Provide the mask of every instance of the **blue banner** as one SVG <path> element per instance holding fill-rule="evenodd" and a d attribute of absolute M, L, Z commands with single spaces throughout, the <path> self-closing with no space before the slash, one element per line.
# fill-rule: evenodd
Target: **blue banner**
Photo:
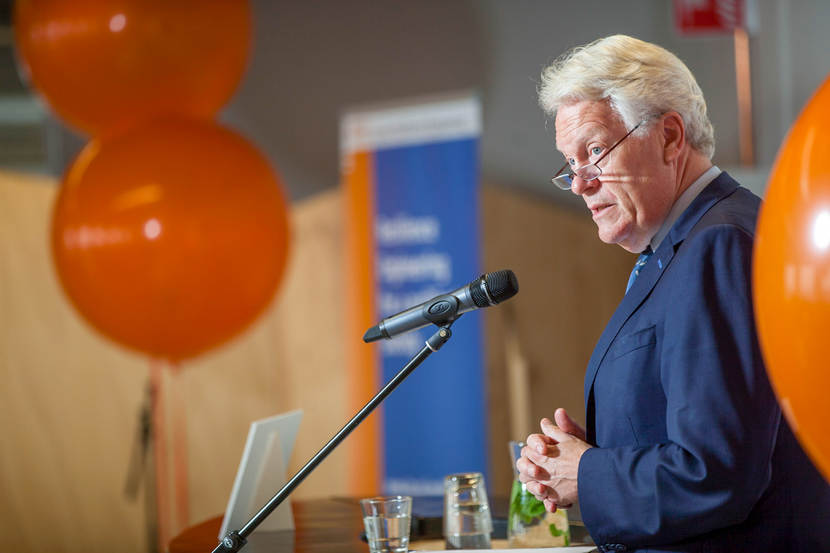
<path fill-rule="evenodd" d="M 472 280 L 481 273 L 479 253 L 477 138 L 383 149 L 375 152 L 375 195 L 376 201 L 375 242 L 378 318 L 390 315 L 437 295 L 453 290 Z M 461 317 L 454 325 L 452 339 L 408 378 L 384 404 L 383 429 L 384 492 L 414 495 L 441 495 L 443 476 L 456 472 L 473 471 L 486 472 L 487 446 L 487 422 L 481 316 L 476 310 Z M 386 382 L 393 377 L 437 328 L 428 327 L 381 343 L 382 380 Z"/>
<path fill-rule="evenodd" d="M 349 113 L 344 118 L 342 128 L 344 181 L 349 209 L 346 224 L 350 231 L 349 274 L 354 284 L 350 337 L 364 330 L 378 320 L 465 285 L 480 275 L 479 182 L 478 142 L 480 131 L 480 108 L 477 98 L 468 97 L 420 102 Z M 378 451 L 381 490 L 385 493 L 419 496 L 443 494 L 443 478 L 448 474 L 472 471 L 488 473 L 488 428 L 481 314 L 475 310 L 460 317 L 452 327 L 453 337 L 441 350 L 430 357 L 383 402 L 378 443 L 360 443 L 367 469 L 375 465 L 372 451 Z M 372 345 L 377 349 L 377 382 L 386 383 L 399 371 L 438 328 L 432 326 Z M 356 390 L 365 390 L 368 384 L 360 349 L 348 349 Z M 374 314 L 360 312 L 363 305 L 374 305 Z M 358 456 L 351 466 L 357 470 Z"/>

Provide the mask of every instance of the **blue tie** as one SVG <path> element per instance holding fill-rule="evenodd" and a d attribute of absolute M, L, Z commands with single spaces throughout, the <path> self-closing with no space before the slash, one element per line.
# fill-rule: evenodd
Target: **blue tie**
<path fill-rule="evenodd" d="M 629 291 L 640 272 L 647 262 L 653 252 L 650 246 L 641 253 L 636 262 L 631 272 L 627 285 L 626 289 L 626 293 Z"/>

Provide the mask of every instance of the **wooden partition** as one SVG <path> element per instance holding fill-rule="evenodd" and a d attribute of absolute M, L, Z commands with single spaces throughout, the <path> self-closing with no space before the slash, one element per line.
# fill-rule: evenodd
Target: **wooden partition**
<path fill-rule="evenodd" d="M 18 552 L 142 552 L 148 550 L 146 504 L 153 501 L 143 488 L 134 499 L 127 499 L 124 488 L 134 450 L 139 411 L 144 398 L 150 361 L 108 341 L 85 324 L 64 299 L 52 266 L 48 246 L 48 228 L 57 185 L 53 179 L 0 173 L 0 428 L 3 438 L 0 483 L 0 532 L 16 541 Z M 251 421 L 300 407 L 305 412 L 290 470 L 297 470 L 351 415 L 346 404 L 347 376 L 343 364 L 342 207 L 339 191 L 330 191 L 293 206 L 294 244 L 286 278 L 270 310 L 248 330 L 228 345 L 166 373 L 167 407 L 175 396 L 183 408 L 187 437 L 190 524 L 223 512 Z M 594 342 L 621 295 L 632 259 L 619 248 L 601 245 L 589 216 L 555 206 L 549 201 L 496 187 L 485 187 L 483 196 L 484 270 L 512 268 L 519 277 L 521 293 L 509 303 L 486 312 L 493 493 L 507 493 L 511 475 L 505 443 L 511 436 L 507 394 L 506 325 L 518 330 L 510 343 L 525 360 L 532 383 L 528 414 L 534 421 L 562 405 L 582 419 L 582 373 Z M 346 493 L 348 439 L 295 491 L 298 497 L 324 497 Z"/>
<path fill-rule="evenodd" d="M 498 187 L 486 187 L 482 203 L 484 264 L 487 270 L 510 268 L 516 273 L 521 293 L 508 302 L 488 311 L 485 317 L 491 426 L 492 493 L 508 494 L 513 475 L 507 445 L 509 440 L 522 440 L 530 433 L 539 431 L 539 421 L 543 416 L 552 417 L 556 407 L 564 407 L 580 423 L 584 422 L 583 393 L 583 374 L 594 345 L 624 293 L 628 275 L 635 258 L 620 247 L 601 243 L 588 211 L 560 207 L 543 198 Z M 520 355 L 527 371 L 529 406 L 511 405 L 510 371 L 518 370 L 509 350 L 511 345 Z M 531 422 L 529 427 L 515 424 L 517 419 Z"/>

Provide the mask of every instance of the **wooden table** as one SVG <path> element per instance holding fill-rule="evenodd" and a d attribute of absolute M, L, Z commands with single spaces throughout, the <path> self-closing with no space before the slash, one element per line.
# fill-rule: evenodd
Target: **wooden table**
<path fill-rule="evenodd" d="M 359 538 L 363 530 L 362 515 L 358 500 L 353 498 L 330 498 L 326 499 L 295 501 L 291 502 L 296 531 L 268 532 L 256 530 L 248 537 L 248 543 L 241 549 L 241 553 L 368 553 L 368 544 Z M 189 528 L 172 539 L 168 546 L 168 553 L 211 553 L 219 543 L 218 536 L 222 520 L 221 515 Z M 410 541 L 410 549 L 423 551 L 444 549 L 444 539 L 419 540 Z M 588 535 L 581 523 L 572 521 L 571 530 L 574 543 L 590 543 Z M 506 499 L 496 497 L 493 502 L 494 516 L 506 517 Z M 507 539 L 492 539 L 492 548 L 507 548 Z"/>
<path fill-rule="evenodd" d="M 325 552 L 368 553 L 368 545 L 360 539 L 360 534 L 363 530 L 361 510 L 357 500 L 348 498 L 326 499 L 291 502 L 295 525 L 295 531 L 268 532 L 256 530 L 248 537 L 248 543 L 241 549 L 241 553 L 321 553 Z M 219 543 L 218 536 L 222 520 L 220 516 L 190 527 L 171 540 L 168 547 L 168 553 L 211 553 Z"/>

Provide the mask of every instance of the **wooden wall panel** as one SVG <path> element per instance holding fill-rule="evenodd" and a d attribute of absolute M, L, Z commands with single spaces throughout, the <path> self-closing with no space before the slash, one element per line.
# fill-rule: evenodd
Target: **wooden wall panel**
<path fill-rule="evenodd" d="M 0 533 L 14 537 L 18 551 L 105 551 L 118 544 L 123 552 L 144 550 L 142 503 L 125 502 L 122 495 L 137 407 L 141 398 L 146 364 L 139 358 L 103 342 L 78 320 L 59 290 L 48 251 L 48 231 L 51 205 L 56 189 L 53 180 L 33 177 L 11 177 L 4 175 L 0 177 L 0 387 L 0 428 L 3 438 L 0 480 Z"/>
<path fill-rule="evenodd" d="M 488 187 L 482 201 L 484 266 L 486 271 L 510 268 L 516 273 L 520 290 L 516 297 L 494 309 L 487 310 L 485 320 L 491 413 L 491 425 L 492 494 L 508 495 L 512 475 L 507 444 L 509 440 L 522 440 L 530 433 L 539 431 L 538 422 L 543 416 L 552 417 L 555 408 L 564 406 L 577 421 L 584 422 L 583 393 L 583 374 L 593 347 L 623 294 L 634 257 L 617 246 L 603 244 L 597 237 L 595 224 L 588 213 L 553 205 L 549 200 L 511 189 Z M 529 369 L 531 427 L 518 436 L 511 435 L 505 343 L 505 327 L 515 323 L 520 349 Z"/>
<path fill-rule="evenodd" d="M 343 320 L 341 267 L 343 263 L 340 198 L 338 192 L 327 192 L 294 207 L 293 222 L 294 239 L 287 275 L 276 302 L 265 316 L 241 339 L 196 363 L 187 374 L 188 418 L 190 422 L 191 488 L 191 517 L 195 522 L 224 511 L 251 421 L 294 409 L 303 409 L 304 413 L 290 469 L 289 477 L 332 436 L 349 416 L 346 397 L 347 375 L 343 362 Z M 344 494 L 346 489 L 345 449 L 339 447 L 295 491 L 294 497 L 324 497 L 334 494 Z"/>
<path fill-rule="evenodd" d="M 70 307 L 59 288 L 48 250 L 48 228 L 57 185 L 52 179 L 0 174 L 0 380 L 0 431 L 4 437 L 0 481 L 0 532 L 21 538 L 19 551 L 90 552 L 147 550 L 143 493 L 134 503 L 125 498 L 123 491 L 138 415 L 147 381 L 149 360 L 120 348 L 94 332 Z M 342 264 L 340 197 L 334 192 L 320 195 L 294 208 L 294 240 L 291 260 L 278 297 L 266 314 L 240 337 L 216 351 L 183 364 L 176 379 L 165 378 L 167 390 L 174 384 L 185 399 L 188 440 L 190 517 L 191 524 L 224 511 L 251 421 L 296 408 L 305 409 L 291 468 L 293 472 L 337 430 L 347 415 L 345 400 L 346 374 L 342 365 L 342 309 L 338 275 Z M 336 451 L 296 491 L 296 497 L 318 497 L 345 492 L 344 451 Z"/>

